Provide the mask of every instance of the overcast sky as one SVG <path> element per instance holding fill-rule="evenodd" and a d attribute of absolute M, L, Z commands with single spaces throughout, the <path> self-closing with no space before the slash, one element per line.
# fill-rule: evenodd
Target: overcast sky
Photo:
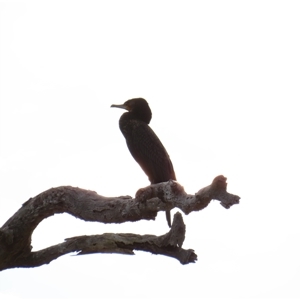
<path fill-rule="evenodd" d="M 183 217 L 187 227 L 184 249 L 193 248 L 199 257 L 197 263 L 184 266 L 174 259 L 138 252 L 133 256 L 98 254 L 78 257 L 68 254 L 40 268 L 4 270 L 0 274 L 0 299 L 157 299 L 161 298 L 202 299 L 300 299 L 299 216 L 299 159 L 300 5 L 298 1 L 41 1 L 0 1 L 0 226 L 16 212 L 26 200 L 52 187 L 68 185 L 89 189 L 106 196 L 134 195 L 138 189 L 149 184 L 147 177 L 131 156 L 118 126 L 118 121 L 123 111 L 109 108 L 111 104 L 120 104 L 131 98 L 144 97 L 149 102 L 153 115 L 151 126 L 163 142 L 172 159 L 178 181 L 192 194 L 211 183 L 214 177 L 221 174 L 228 178 L 228 191 L 241 197 L 240 204 L 226 210 L 215 200 L 204 210 Z M 33 234 L 32 249 L 37 250 L 59 243 L 72 236 L 110 232 L 126 232 L 161 235 L 168 231 L 164 213 L 159 213 L 157 220 L 115 225 L 88 223 L 65 214 L 55 216 L 43 221 Z"/>

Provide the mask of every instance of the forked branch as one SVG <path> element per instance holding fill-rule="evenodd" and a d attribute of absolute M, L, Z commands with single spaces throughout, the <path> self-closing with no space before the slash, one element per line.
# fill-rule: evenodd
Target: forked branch
<path fill-rule="evenodd" d="M 18 267 L 35 267 L 49 262 L 66 253 L 75 252 L 82 254 L 98 252 L 103 253 L 114 253 L 133 254 L 133 250 L 141 250 L 150 252 L 154 254 L 161 254 L 176 258 L 183 264 L 194 262 L 197 256 L 192 250 L 185 250 L 181 248 L 185 235 L 185 226 L 179 213 L 175 215 L 171 231 L 162 236 L 126 234 L 108 234 L 88 236 L 73 237 L 60 244 L 35 252 L 31 251 L 31 236 L 37 225 L 44 219 L 57 213 L 67 213 L 86 221 L 95 221 L 105 223 L 121 223 L 129 221 L 137 221 L 143 219 L 154 220 L 158 212 L 171 209 L 176 207 L 182 210 L 185 214 L 205 208 L 212 199 L 219 200 L 226 209 L 240 201 L 238 196 L 227 193 L 226 188 L 226 178 L 222 175 L 215 178 L 212 184 L 200 190 L 194 195 L 187 195 L 182 186 L 173 181 L 152 185 L 138 191 L 134 199 L 128 196 L 116 197 L 108 197 L 100 196 L 95 192 L 67 186 L 50 189 L 27 201 L 22 206 L 3 226 L 0 230 L 0 270 Z"/>

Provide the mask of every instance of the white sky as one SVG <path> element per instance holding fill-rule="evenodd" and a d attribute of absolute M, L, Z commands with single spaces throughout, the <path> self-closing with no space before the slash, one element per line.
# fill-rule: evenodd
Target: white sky
<path fill-rule="evenodd" d="M 137 251 L 135 256 L 107 255 L 100 254 L 78 257 L 67 255 L 39 268 L 6 270 L 0 273 L 0 299 L 157 299 L 161 298 L 238 299 L 283 299 L 300 298 L 299 219 L 299 123 L 300 41 L 300 6 L 299 1 L 0 1 L 0 226 L 18 210 L 23 202 L 45 190 L 55 186 L 70 185 L 93 190 L 105 196 L 134 195 L 138 188 L 148 185 L 148 179 L 131 157 L 118 127 L 118 119 L 124 111 L 109 108 L 112 103 L 120 104 L 130 98 L 145 97 L 153 111 L 152 127 L 161 139 L 171 156 L 178 180 L 190 194 L 211 183 L 215 176 L 222 174 L 228 178 L 228 191 L 241 196 L 241 203 L 226 210 L 215 200 L 205 210 L 183 217 L 187 226 L 186 240 L 183 247 L 194 249 L 198 256 L 198 263 L 185 266 L 170 258 Z M 111 232 L 131 232 L 145 234 L 162 234 L 168 231 L 164 213 L 160 213 L 156 221 L 111 225 L 84 222 L 67 215 L 57 215 L 42 222 L 33 235 L 33 246 L 35 250 L 59 243 L 70 236 Z"/>

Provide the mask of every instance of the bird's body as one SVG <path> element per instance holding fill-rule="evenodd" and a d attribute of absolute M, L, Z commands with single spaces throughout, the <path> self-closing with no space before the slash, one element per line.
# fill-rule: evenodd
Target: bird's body
<path fill-rule="evenodd" d="M 172 163 L 168 154 L 162 143 L 152 129 L 148 125 L 150 122 L 152 115 L 150 108 L 146 100 L 139 98 L 126 101 L 123 105 L 112 105 L 112 107 L 117 107 L 126 109 L 129 111 L 122 115 L 119 121 L 119 127 L 125 138 L 129 150 L 133 157 L 138 163 L 147 175 L 151 184 L 165 182 L 171 179 L 176 181 L 176 178 Z M 170 211 L 166 211 L 168 225 L 171 226 Z"/>

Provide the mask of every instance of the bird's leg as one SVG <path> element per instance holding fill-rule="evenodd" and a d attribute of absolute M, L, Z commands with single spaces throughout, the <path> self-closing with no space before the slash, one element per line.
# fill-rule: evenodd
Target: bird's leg
<path fill-rule="evenodd" d="M 147 186 L 147 187 L 139 189 L 136 193 L 135 197 L 137 201 L 139 201 L 143 203 L 148 199 L 152 198 L 153 193 L 151 187 L 152 186 Z"/>

